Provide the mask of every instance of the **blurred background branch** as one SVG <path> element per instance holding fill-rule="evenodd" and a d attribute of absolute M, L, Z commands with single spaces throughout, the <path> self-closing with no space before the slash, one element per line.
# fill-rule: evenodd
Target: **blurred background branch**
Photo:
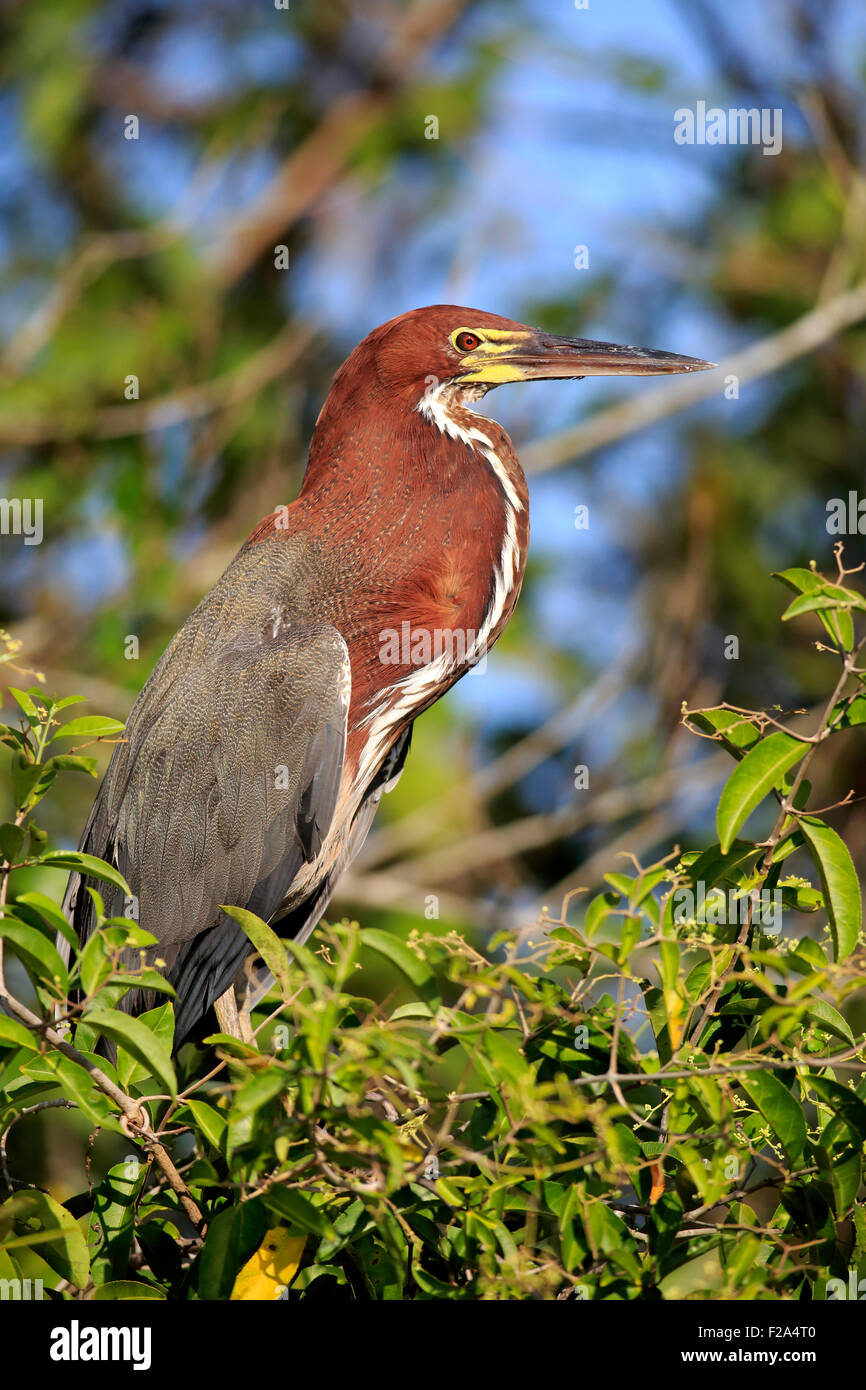
<path fill-rule="evenodd" d="M 532 473 L 573 462 L 582 455 L 615 443 L 633 433 L 699 402 L 719 394 L 719 380 L 735 377 L 738 386 L 756 381 L 819 347 L 850 325 L 858 323 L 866 316 L 866 284 L 866 280 L 850 290 L 820 304 L 785 329 L 731 355 L 718 365 L 716 373 L 682 378 L 598 413 L 585 422 L 551 437 L 530 443 L 521 452 L 525 472 Z"/>

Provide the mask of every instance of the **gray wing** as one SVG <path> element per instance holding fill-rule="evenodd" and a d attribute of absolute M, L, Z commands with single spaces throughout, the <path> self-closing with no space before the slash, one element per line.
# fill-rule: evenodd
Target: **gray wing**
<path fill-rule="evenodd" d="M 317 857 L 333 817 L 342 775 L 351 680 L 348 651 L 341 635 L 328 624 L 290 623 L 242 632 L 178 676 L 169 663 L 158 666 L 129 717 L 125 742 L 116 749 L 80 846 L 119 867 L 137 898 L 139 923 L 159 939 L 151 955 L 166 961 L 166 975 L 176 990 L 176 1039 L 178 1043 L 229 984 L 251 946 L 238 926 L 218 910 L 221 904 L 245 906 L 267 920 L 276 911 L 300 868 Z M 82 943 L 94 928 L 93 905 L 78 876 L 71 877 L 65 907 Z M 99 884 L 111 916 L 123 913 L 122 895 Z M 128 996 L 122 1006 L 136 1012 L 151 1001 Z"/>
<path fill-rule="evenodd" d="M 275 917 L 273 925 L 281 936 L 290 938 L 302 944 L 307 940 L 326 910 L 342 874 L 363 848 L 383 794 L 392 791 L 400 779 L 410 747 L 413 726 L 411 722 L 400 734 L 368 787 L 351 823 L 341 856 L 315 886 L 312 892 Z M 248 1006 L 253 1007 L 273 985 L 273 976 L 260 961 L 248 974 L 249 980 L 246 996 Z"/>

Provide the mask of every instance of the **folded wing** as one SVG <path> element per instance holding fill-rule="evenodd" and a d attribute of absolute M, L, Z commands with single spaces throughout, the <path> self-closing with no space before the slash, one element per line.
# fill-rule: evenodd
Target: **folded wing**
<path fill-rule="evenodd" d="M 81 848 L 118 866 L 135 894 L 138 911 L 100 883 L 109 915 L 131 914 L 159 940 L 151 955 L 165 962 L 165 973 L 178 992 L 175 1038 L 178 1044 L 231 982 L 251 946 L 238 925 L 219 910 L 221 904 L 244 906 L 268 920 L 284 902 L 299 871 L 318 857 L 334 815 L 342 776 L 351 681 L 348 651 L 341 635 L 329 624 L 284 622 L 245 629 L 177 674 L 177 662 L 158 665 L 132 712 L 123 743 L 116 750 L 85 831 Z M 78 875 L 70 879 L 65 906 L 83 944 L 95 923 L 92 901 Z M 135 1013 L 155 1002 L 136 990 L 120 1005 Z"/>

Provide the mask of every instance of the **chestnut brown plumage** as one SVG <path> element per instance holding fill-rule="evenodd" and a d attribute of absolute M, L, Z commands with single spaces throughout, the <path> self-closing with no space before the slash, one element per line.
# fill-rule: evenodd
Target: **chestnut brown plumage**
<path fill-rule="evenodd" d="M 380 798 L 400 777 L 415 718 L 445 692 L 497 639 L 511 615 L 522 582 L 529 534 L 527 488 L 511 442 L 502 427 L 469 407 L 488 391 L 509 381 L 607 374 L 649 375 L 699 370 L 711 365 L 697 359 L 547 334 L 495 315 L 453 306 L 434 306 L 406 313 L 368 334 L 339 371 L 315 427 L 302 489 L 296 501 L 265 518 L 167 647 L 130 713 L 125 740 L 115 751 L 81 840 L 81 848 L 118 866 L 137 898 L 139 921 L 159 942 L 151 951 L 176 991 L 176 1047 L 191 1034 L 222 997 L 226 1020 L 251 942 L 220 905 L 244 906 L 301 942 L 319 921 L 341 873 L 363 845 Z M 82 943 L 94 929 L 93 905 L 78 876 L 70 878 L 65 907 Z M 157 1001 L 135 989 L 120 1006 L 137 1013 Z M 107 893 L 109 913 L 120 913 L 123 902 Z"/>

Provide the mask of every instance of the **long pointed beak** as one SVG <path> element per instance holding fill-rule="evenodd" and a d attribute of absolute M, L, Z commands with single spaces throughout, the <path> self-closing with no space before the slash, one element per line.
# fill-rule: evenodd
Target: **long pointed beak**
<path fill-rule="evenodd" d="M 704 360 L 663 351 L 576 338 L 561 337 L 536 330 L 515 336 L 510 344 L 502 340 L 483 344 L 464 359 L 463 366 L 469 369 L 461 374 L 460 380 L 493 386 L 510 382 L 538 379 L 578 379 L 588 376 L 629 375 L 643 376 L 681 373 L 707 370 L 717 365 Z"/>

